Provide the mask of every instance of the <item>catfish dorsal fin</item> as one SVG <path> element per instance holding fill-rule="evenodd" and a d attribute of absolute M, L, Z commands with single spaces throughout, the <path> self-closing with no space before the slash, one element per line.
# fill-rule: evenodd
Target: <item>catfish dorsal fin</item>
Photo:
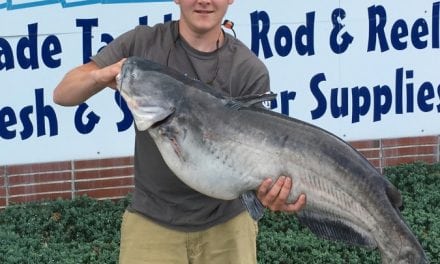
<path fill-rule="evenodd" d="M 263 102 L 275 100 L 277 94 L 273 93 L 268 93 L 270 94 L 261 94 L 249 95 L 231 98 L 231 101 L 227 104 L 233 108 L 237 108 L 238 109 L 242 107 L 249 107 Z"/>

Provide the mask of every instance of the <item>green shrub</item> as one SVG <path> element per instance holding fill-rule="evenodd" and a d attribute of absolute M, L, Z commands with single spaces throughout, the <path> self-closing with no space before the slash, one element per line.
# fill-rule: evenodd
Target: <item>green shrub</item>
<path fill-rule="evenodd" d="M 99 201 L 86 197 L 80 197 L 70 201 L 60 200 L 50 202 L 13 205 L 0 212 L 0 263 L 8 264 L 45 263 L 66 263 L 109 264 L 116 263 L 119 251 L 119 231 L 122 215 L 131 197 L 116 202 L 110 201 Z M 285 214 L 267 212 L 260 222 L 258 240 L 258 259 L 260 264 L 319 263 L 357 263 L 361 264 L 380 263 L 380 257 L 377 251 L 369 251 L 356 247 L 351 247 L 341 243 L 319 239 L 306 228 L 298 224 L 296 218 Z M 420 241 L 433 264 L 440 264 L 440 164 L 430 165 L 419 163 L 386 168 L 385 174 L 402 192 L 404 203 L 402 214 Z"/>
<path fill-rule="evenodd" d="M 117 263 L 119 240 L 119 230 L 122 214 L 128 203 L 128 199 L 124 199 L 117 202 L 107 201 L 99 201 L 86 197 L 81 197 L 70 201 L 58 200 L 53 202 L 24 204 L 7 207 L 0 215 L 0 263 L 14 264 L 35 263 Z"/>

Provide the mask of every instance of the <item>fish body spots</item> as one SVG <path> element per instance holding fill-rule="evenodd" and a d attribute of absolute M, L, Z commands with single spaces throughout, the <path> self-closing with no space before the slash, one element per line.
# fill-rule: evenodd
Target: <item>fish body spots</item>
<path fill-rule="evenodd" d="M 287 135 L 284 135 L 278 138 L 279 143 L 281 148 L 284 148 L 286 145 L 287 140 L 288 142 L 289 136 L 290 135 L 285 134 Z"/>
<path fill-rule="evenodd" d="M 214 158 L 214 160 L 223 165 L 235 171 L 235 168 L 233 158 L 233 151 L 227 142 L 219 140 L 221 138 L 217 134 L 210 132 L 204 132 L 202 138 L 202 142 L 203 146 L 206 150 L 207 154 Z"/>

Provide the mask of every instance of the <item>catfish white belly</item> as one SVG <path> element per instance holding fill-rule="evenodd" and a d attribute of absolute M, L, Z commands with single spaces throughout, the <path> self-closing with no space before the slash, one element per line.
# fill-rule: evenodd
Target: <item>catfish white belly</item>
<path fill-rule="evenodd" d="M 230 200 L 238 198 L 240 195 L 250 190 L 255 190 L 261 183 L 266 178 L 272 175 L 279 175 L 277 157 L 267 160 L 267 152 L 259 149 L 255 146 L 250 146 L 243 144 L 237 144 L 237 138 L 233 140 L 225 135 L 221 135 L 210 132 L 203 135 L 196 133 L 191 133 L 190 129 L 176 128 L 171 125 L 148 131 L 155 141 L 165 161 L 172 171 L 178 171 L 180 179 L 192 188 L 206 195 L 219 199 Z M 169 130 L 177 131 L 177 129 L 186 131 L 186 133 L 175 133 L 173 138 L 168 131 L 164 137 L 163 130 Z"/>

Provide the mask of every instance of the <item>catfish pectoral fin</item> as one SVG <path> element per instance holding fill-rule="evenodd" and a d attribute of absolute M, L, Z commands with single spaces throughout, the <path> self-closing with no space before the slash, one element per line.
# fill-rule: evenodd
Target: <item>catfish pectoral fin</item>
<path fill-rule="evenodd" d="M 351 224 L 348 220 L 340 218 L 334 215 L 311 211 L 307 209 L 303 209 L 297 216 L 300 223 L 308 227 L 313 233 L 319 237 L 330 240 L 335 240 L 347 243 L 347 244 L 359 246 L 369 249 L 374 249 L 377 247 L 377 243 L 371 233 L 355 224 Z"/>
<path fill-rule="evenodd" d="M 254 191 L 247 191 L 240 196 L 240 198 L 242 202 L 253 219 L 256 221 L 260 220 L 263 217 L 264 213 L 264 207 L 258 199 Z"/>

